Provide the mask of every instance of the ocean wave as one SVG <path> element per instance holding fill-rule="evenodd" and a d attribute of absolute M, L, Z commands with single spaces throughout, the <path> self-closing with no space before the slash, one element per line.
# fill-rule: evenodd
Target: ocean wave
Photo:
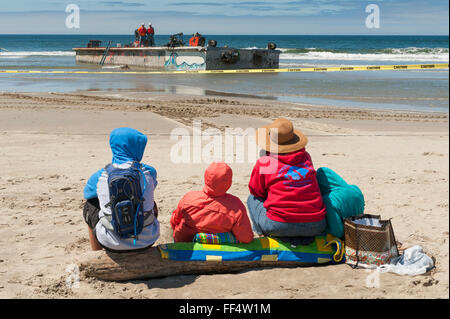
<path fill-rule="evenodd" d="M 427 61 L 432 62 L 445 62 L 449 61 L 449 48 L 428 48 L 409 47 L 405 48 L 366 49 L 334 49 L 312 48 L 276 48 L 281 51 L 280 60 L 324 60 L 347 61 L 355 60 L 356 61 L 412 61 L 423 62 Z M 246 47 L 242 49 L 263 49 L 265 48 L 250 47 Z"/>
<path fill-rule="evenodd" d="M 390 61 L 447 62 L 449 61 L 449 48 L 424 48 L 411 47 L 407 48 L 366 49 L 332 49 L 310 48 L 278 48 L 281 52 L 280 58 L 280 62 L 304 60 L 313 60 L 352 61 Z M 0 51 L 0 59 L 21 59 L 31 57 L 40 57 L 76 56 L 76 53 L 72 51 Z M 257 49 L 257 47 L 249 47 L 245 49 Z"/>
<path fill-rule="evenodd" d="M 406 48 L 395 48 L 373 49 L 333 49 L 311 48 L 279 48 L 284 53 L 290 54 L 301 53 L 319 52 L 342 53 L 367 54 L 449 54 L 449 48 L 427 48 L 409 47 Z"/>
<path fill-rule="evenodd" d="M 297 62 L 284 62 L 282 59 L 279 63 L 279 67 L 282 68 L 297 68 L 302 67 L 300 68 L 317 67 L 323 67 L 323 65 L 317 65 L 317 63 L 312 63 L 302 62 L 301 65 Z M 325 66 L 330 67 L 338 67 L 345 66 L 347 65 L 339 64 L 334 64 L 332 65 L 328 64 Z"/>
<path fill-rule="evenodd" d="M 362 61 L 425 61 L 444 62 L 449 61 L 449 48 L 412 48 L 399 48 L 377 49 L 352 50 L 334 49 L 299 48 L 297 49 L 280 49 L 282 52 L 279 59 L 286 60 L 342 60 L 347 61 L 351 60 Z"/>
<path fill-rule="evenodd" d="M 75 52 L 69 51 L 0 51 L 0 58 L 25 58 L 33 56 L 75 56 L 76 54 Z"/>

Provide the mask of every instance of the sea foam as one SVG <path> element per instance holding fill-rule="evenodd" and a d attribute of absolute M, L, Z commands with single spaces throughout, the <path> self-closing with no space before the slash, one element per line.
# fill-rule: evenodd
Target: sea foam
<path fill-rule="evenodd" d="M 286 60 L 322 60 L 345 61 L 411 61 L 422 61 L 445 62 L 449 61 L 449 52 L 448 48 L 398 48 L 375 50 L 364 50 L 364 52 L 347 52 L 344 50 L 331 50 L 310 48 L 308 49 L 280 49 L 282 52 L 279 59 Z"/>
<path fill-rule="evenodd" d="M 76 54 L 75 52 L 69 51 L 0 51 L 0 58 L 25 58 L 33 56 L 75 56 Z"/>

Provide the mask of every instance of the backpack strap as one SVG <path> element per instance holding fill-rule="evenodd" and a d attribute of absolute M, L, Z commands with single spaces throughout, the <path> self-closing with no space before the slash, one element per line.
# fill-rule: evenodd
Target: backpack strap
<path fill-rule="evenodd" d="M 113 168 L 112 163 L 108 164 L 107 164 L 104 169 L 109 177 L 109 174 L 110 176 L 112 169 L 113 171 L 114 166 Z M 110 205 L 111 207 L 111 203 L 113 199 L 114 198 L 110 198 L 110 200 L 106 205 L 105 203 L 105 208 L 109 207 Z M 107 228 L 109 229 L 108 226 Z M 106 225 L 105 226 L 106 228 Z"/>
<path fill-rule="evenodd" d="M 104 167 L 106 168 L 104 168 L 108 175 L 110 175 L 110 174 L 114 167 L 113 168 L 112 163 L 108 164 Z"/>
<path fill-rule="evenodd" d="M 107 229 L 111 231 L 115 231 L 112 225 L 112 217 L 113 216 L 104 214 L 104 216 L 100 218 L 99 222 Z M 152 211 L 144 212 L 144 220 L 143 227 L 146 227 L 150 225 L 154 222 L 156 218 L 154 214 L 154 209 L 150 210 Z"/>
<path fill-rule="evenodd" d="M 104 216 L 99 219 L 99 222 L 107 229 L 111 231 L 114 231 L 114 229 L 111 222 L 112 221 L 112 217 L 113 216 L 104 214 Z M 112 163 L 110 163 L 106 165 L 104 169 L 106 171 L 107 175 L 110 175 L 114 167 L 113 167 Z M 112 199 L 110 197 L 110 201 L 105 205 L 105 208 L 111 206 Z"/>
<path fill-rule="evenodd" d="M 141 168 L 141 164 L 139 162 L 133 161 L 132 162 L 130 166 L 131 167 L 135 169 L 140 170 Z"/>
<path fill-rule="evenodd" d="M 132 162 L 130 166 L 130 167 L 136 169 L 136 170 L 140 170 L 141 168 L 141 164 L 139 162 L 133 161 Z M 114 167 L 112 163 L 108 163 L 104 168 L 105 170 L 108 174 L 108 176 L 113 169 L 114 169 Z"/>

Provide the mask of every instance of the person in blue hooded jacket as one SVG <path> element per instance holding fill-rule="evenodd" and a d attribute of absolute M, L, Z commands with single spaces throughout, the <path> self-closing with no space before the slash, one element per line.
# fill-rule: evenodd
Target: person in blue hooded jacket
<path fill-rule="evenodd" d="M 145 178 L 140 179 L 141 188 L 143 191 L 143 203 L 144 220 L 142 230 L 136 238 L 121 238 L 117 235 L 112 227 L 108 216 L 111 216 L 111 210 L 108 206 L 110 199 L 107 171 L 103 168 L 99 170 L 90 177 L 84 189 L 84 197 L 86 201 L 83 212 L 84 219 L 88 225 L 89 234 L 92 250 L 99 250 L 103 248 L 112 251 L 127 251 L 147 248 L 153 245 L 159 237 L 160 233 L 160 226 L 157 219 L 158 211 L 154 198 L 154 190 L 157 185 L 157 175 L 156 171 L 153 167 L 140 163 L 147 143 L 147 137 L 143 134 L 136 130 L 131 128 L 117 128 L 111 132 L 109 141 L 112 153 L 112 161 L 111 165 L 116 168 L 129 168 L 133 162 L 138 162 L 140 167 L 140 171 Z"/>

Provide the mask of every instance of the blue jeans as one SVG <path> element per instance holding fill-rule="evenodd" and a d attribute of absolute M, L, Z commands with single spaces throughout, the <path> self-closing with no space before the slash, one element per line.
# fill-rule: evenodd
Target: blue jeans
<path fill-rule="evenodd" d="M 252 224 L 253 229 L 257 234 L 275 237 L 313 237 L 324 233 L 327 225 L 325 217 L 322 221 L 317 222 L 299 223 L 286 223 L 274 221 L 267 217 L 267 210 L 263 205 L 265 200 L 251 195 L 248 197 L 247 204 Z"/>
<path fill-rule="evenodd" d="M 148 38 L 148 46 L 152 46 L 150 47 L 154 46 L 155 42 L 154 44 L 154 35 L 149 35 L 147 36 Z"/>

